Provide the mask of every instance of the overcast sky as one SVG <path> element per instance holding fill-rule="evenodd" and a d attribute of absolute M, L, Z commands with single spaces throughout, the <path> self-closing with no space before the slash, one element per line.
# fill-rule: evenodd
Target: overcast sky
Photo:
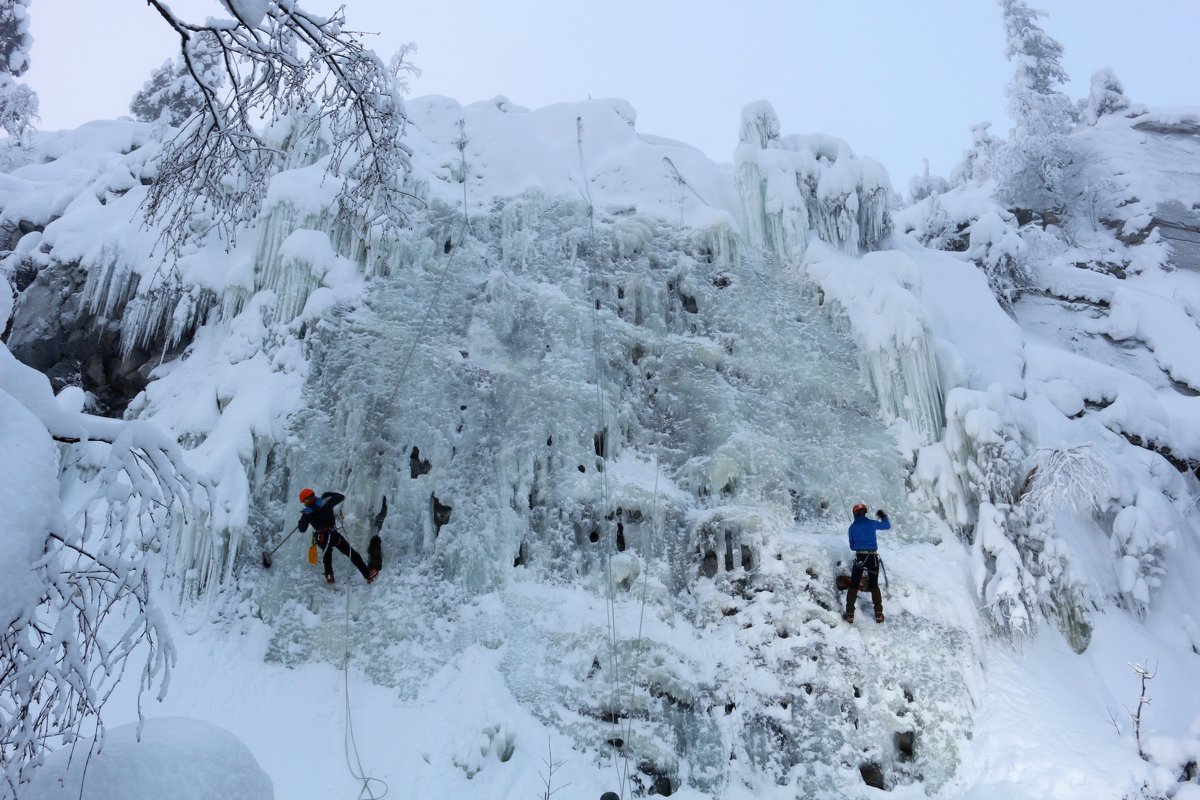
<path fill-rule="evenodd" d="M 443 94 L 465 104 L 501 95 L 532 109 L 556 102 L 605 97 L 628 99 L 638 112 L 638 130 L 687 142 L 718 161 L 731 161 L 742 106 L 763 98 L 775 105 L 784 133 L 827 133 L 846 139 L 857 153 L 882 160 L 900 190 L 928 158 L 934 173 L 947 174 L 970 141 L 969 126 L 989 120 L 998 133 L 1008 133 L 1004 88 L 1013 70 L 1005 58 L 999 7 L 993 0 L 724 0 L 470 0 L 406 3 L 395 0 L 344 0 L 349 28 L 375 33 L 366 40 L 385 59 L 407 41 L 418 46 L 414 59 L 424 74 L 413 82 L 412 95 Z M 128 113 L 128 101 L 156 66 L 172 56 L 178 40 L 144 0 L 36 0 L 30 5 L 35 45 L 26 81 L 40 94 L 42 129 L 57 129 Z M 1085 95 L 1095 68 L 1112 66 L 1132 101 L 1154 106 L 1200 106 L 1200 0 L 1029 0 L 1029 5 L 1049 12 L 1040 25 L 1063 45 L 1072 99 Z M 170 0 L 170 5 L 182 16 L 222 15 L 217 0 Z M 329 12 L 336 0 L 301 0 L 310 11 Z"/>

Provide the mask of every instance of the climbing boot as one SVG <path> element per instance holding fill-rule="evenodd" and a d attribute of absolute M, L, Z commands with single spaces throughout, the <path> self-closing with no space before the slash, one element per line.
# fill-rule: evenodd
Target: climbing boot
<path fill-rule="evenodd" d="M 379 569 L 375 568 L 370 568 L 366 576 L 366 581 L 369 585 L 375 580 L 379 573 Z"/>
<path fill-rule="evenodd" d="M 843 620 L 848 623 L 853 624 L 854 620 L 854 614 L 851 612 L 847 612 L 842 615 Z"/>
<path fill-rule="evenodd" d="M 882 611 L 877 611 L 874 618 L 876 623 L 882 623 L 886 620 Z"/>
<path fill-rule="evenodd" d="M 327 584 L 335 584 L 335 579 L 332 574 L 327 574 L 325 577 Z"/>

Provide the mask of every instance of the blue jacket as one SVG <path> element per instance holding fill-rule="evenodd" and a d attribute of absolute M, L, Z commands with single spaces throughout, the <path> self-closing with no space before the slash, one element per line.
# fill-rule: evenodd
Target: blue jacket
<path fill-rule="evenodd" d="M 875 520 L 864 515 L 855 518 L 854 522 L 848 528 L 850 548 L 855 551 L 870 551 L 877 550 L 877 544 L 876 531 L 891 529 L 890 520 L 886 518 L 882 520 Z"/>

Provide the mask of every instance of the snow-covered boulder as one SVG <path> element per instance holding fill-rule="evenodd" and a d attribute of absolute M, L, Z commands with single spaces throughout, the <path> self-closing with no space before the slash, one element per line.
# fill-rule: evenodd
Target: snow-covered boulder
<path fill-rule="evenodd" d="M 274 800 L 273 784 L 244 743 L 230 732 L 208 722 L 183 717 L 146 720 L 139 738 L 136 724 L 120 726 L 106 733 L 102 748 L 90 758 L 86 757 L 88 743 L 81 743 L 73 750 L 68 747 L 51 754 L 36 772 L 30 786 L 19 793 L 22 800 L 55 800 L 81 796 L 81 781 L 85 780 L 82 796 L 92 800 L 211 800 L 216 797 L 243 800 Z"/>

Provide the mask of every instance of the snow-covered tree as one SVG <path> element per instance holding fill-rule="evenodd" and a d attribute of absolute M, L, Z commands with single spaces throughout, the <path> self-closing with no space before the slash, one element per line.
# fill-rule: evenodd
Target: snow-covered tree
<path fill-rule="evenodd" d="M 999 0 L 1006 37 L 1006 57 L 1017 66 L 1013 78 L 1006 88 L 1009 101 L 1009 111 L 1015 125 L 1006 148 L 999 189 L 1006 202 L 1019 207 L 1042 210 L 1061 206 L 1060 194 L 1063 172 L 1071 157 L 1066 136 L 1075 121 L 1075 110 L 1069 98 L 1057 89 L 1068 81 L 1068 77 L 1061 64 L 1063 47 L 1038 26 L 1036 19 L 1046 13 L 1031 8 L 1022 0 Z"/>
<path fill-rule="evenodd" d="M 986 275 L 991 289 L 1002 306 L 1009 308 L 1030 285 L 1032 280 L 1025 256 L 1026 246 L 1010 215 L 1007 221 L 996 211 L 988 211 L 980 216 L 969 228 L 969 242 L 967 254 Z"/>
<path fill-rule="evenodd" d="M 928 159 L 923 161 L 923 174 L 909 180 L 910 203 L 916 203 L 929 196 L 944 193 L 949 190 L 951 184 L 944 178 L 937 175 L 931 175 Z"/>
<path fill-rule="evenodd" d="M 187 237 L 214 231 L 232 241 L 237 226 L 254 218 L 266 194 L 269 179 L 282 167 L 285 154 L 264 132 L 261 125 L 287 124 L 286 146 L 310 160 L 321 160 L 337 192 L 331 214 L 362 225 L 400 226 L 405 217 L 410 150 L 401 141 L 405 124 L 396 64 L 389 68 L 346 27 L 342 9 L 327 17 L 310 13 L 291 0 L 223 0 L 233 20 L 209 19 L 202 23 L 187 22 L 160 0 L 148 2 L 179 35 L 184 66 L 201 94 L 201 110 L 164 148 L 146 203 L 147 220 L 161 224 L 168 245 L 178 247 Z M 223 89 L 208 79 L 194 39 L 208 36 L 215 44 L 226 83 Z"/>
<path fill-rule="evenodd" d="M 1089 96 L 1080 102 L 1080 115 L 1082 123 L 1094 126 L 1101 116 L 1120 112 L 1130 108 L 1130 102 L 1124 93 L 1124 86 L 1111 68 L 1105 67 L 1096 71 L 1092 76 Z"/>
<path fill-rule="evenodd" d="M 943 440 L 920 451 L 917 472 L 944 516 L 970 545 L 973 577 L 983 613 L 996 631 L 1010 636 L 1030 633 L 1042 618 L 1055 620 L 1078 652 L 1086 648 L 1091 632 L 1088 614 L 1095 600 L 1066 540 L 1055 530 L 1057 514 L 1097 511 L 1107 508 L 1112 492 L 1112 477 L 1107 461 L 1092 447 L 1061 448 L 1034 452 L 1032 444 L 1037 433 L 1029 413 L 997 383 L 984 392 L 959 387 L 948 392 L 946 403 L 947 423 Z"/>
<path fill-rule="evenodd" d="M 1055 529 L 1058 514 L 1091 513 L 1103 511 L 1112 496 L 1114 479 L 1108 459 L 1091 443 L 1072 447 L 1059 447 L 1041 451 L 1035 455 L 1036 463 L 1021 490 L 1019 504 L 1026 526 L 1026 561 L 1039 583 L 1038 595 L 1043 612 L 1048 616 L 1057 618 L 1061 628 L 1078 652 L 1088 645 L 1091 629 L 1087 614 L 1095 601 L 1078 569 L 1072 561 L 1070 549 Z"/>
<path fill-rule="evenodd" d="M 28 69 L 33 38 L 29 31 L 28 0 L 7 0 L 0 4 L 0 127 L 13 139 L 19 141 L 36 117 L 38 109 L 37 96 L 28 86 L 16 82 L 14 78 L 19 77 Z"/>
<path fill-rule="evenodd" d="M 226 82 L 221 63 L 221 51 L 214 36 L 201 33 L 186 42 L 183 46 L 192 50 L 192 65 L 197 71 L 200 81 L 195 80 L 182 56 L 169 60 L 152 72 L 151 76 L 131 100 L 130 109 L 135 118 L 147 122 L 163 121 L 172 126 L 181 125 L 204 108 L 204 95 L 200 88 L 200 83 L 219 89 Z"/>
<path fill-rule="evenodd" d="M 1139 491 L 1134 502 L 1122 508 L 1113 520 L 1110 548 L 1117 565 L 1119 603 L 1143 616 L 1149 610 L 1153 590 L 1160 586 L 1165 573 L 1169 554 L 1176 546 L 1178 537 L 1169 505 L 1160 494 L 1146 491 Z"/>
<path fill-rule="evenodd" d="M 942 443 L 921 453 L 925 461 L 945 459 L 954 476 L 945 475 L 945 468 L 933 470 L 944 485 L 938 492 L 944 515 L 962 531 L 972 546 L 972 573 L 984 613 L 997 630 L 1007 634 L 1028 633 L 1036 623 L 1035 614 L 1039 607 L 1039 582 L 1031 564 L 1024 516 L 1016 510 L 1034 435 L 1031 421 L 997 383 L 984 392 L 956 387 L 946 397 L 946 431 Z M 929 474 L 928 463 L 918 468 Z"/>
<path fill-rule="evenodd" d="M 169 534 L 196 505 L 203 482 L 187 468 L 176 441 L 151 424 L 99 418 L 80 412 L 84 394 L 76 389 L 56 399 L 45 376 L 19 363 L 0 343 L 0 452 L 0 483 L 6 491 L 5 556 L 0 567 L 0 796 L 14 796 L 28 770 L 39 763 L 46 750 L 95 729 L 102 742 L 102 708 L 125 671 L 140 658 L 140 687 L 165 686 L 174 655 L 163 617 L 152 601 L 147 563 L 154 553 L 172 547 Z"/>
<path fill-rule="evenodd" d="M 992 123 L 984 121 L 971 127 L 972 145 L 964 154 L 963 161 L 951 172 L 950 182 L 957 187 L 970 182 L 981 182 L 994 178 L 996 168 L 1003 142 L 989 132 Z"/>

